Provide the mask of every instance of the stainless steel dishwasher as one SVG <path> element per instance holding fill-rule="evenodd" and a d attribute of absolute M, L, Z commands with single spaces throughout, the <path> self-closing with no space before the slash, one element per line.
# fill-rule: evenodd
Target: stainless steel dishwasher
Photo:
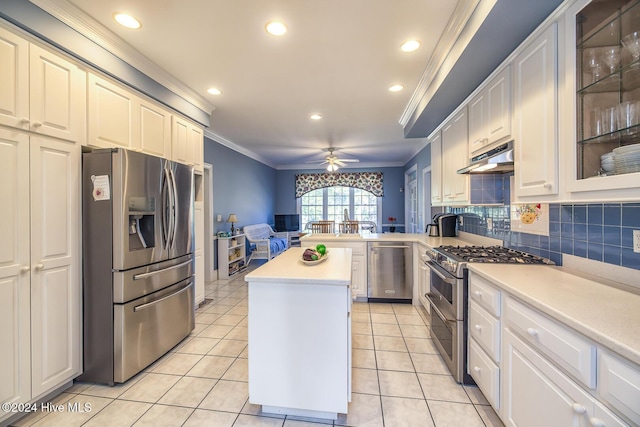
<path fill-rule="evenodd" d="M 388 241 L 368 242 L 368 297 L 370 301 L 403 302 L 411 302 L 413 291 L 412 250 L 412 245 L 402 242 Z"/>

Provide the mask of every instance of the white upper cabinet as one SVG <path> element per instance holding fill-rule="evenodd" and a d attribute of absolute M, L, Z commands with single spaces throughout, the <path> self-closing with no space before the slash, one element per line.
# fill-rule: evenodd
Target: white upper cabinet
<path fill-rule="evenodd" d="M 2 66 L 0 73 L 0 124 L 62 139 L 73 141 L 84 140 L 86 129 L 86 73 L 74 64 L 61 57 L 23 39 L 7 30 L 0 28 L 0 62 Z"/>
<path fill-rule="evenodd" d="M 468 133 L 467 112 L 465 107 L 450 119 L 442 128 L 442 187 L 443 203 L 446 205 L 465 205 L 469 203 L 469 175 L 465 175 L 457 174 L 457 170 L 464 168 L 468 163 Z"/>
<path fill-rule="evenodd" d="M 118 147 L 134 149 L 138 144 L 134 143 L 134 134 L 138 133 L 134 126 L 135 95 L 123 88 L 90 72 L 89 77 L 88 104 L 88 138 L 87 145 L 96 147 L 107 148 Z"/>
<path fill-rule="evenodd" d="M 543 32 L 529 43 L 517 54 L 512 63 L 514 76 L 513 91 L 514 98 L 515 180 L 515 192 L 516 200 L 525 197 L 542 197 L 558 193 L 558 136 L 557 103 L 558 97 L 557 46 L 558 30 L 555 21 Z"/>
<path fill-rule="evenodd" d="M 506 66 L 503 70 L 490 80 L 482 90 L 468 102 L 469 126 L 469 157 L 473 157 L 485 148 L 502 141 L 507 141 L 511 136 L 511 66 Z"/>
<path fill-rule="evenodd" d="M 640 176 L 633 153 L 620 153 L 617 163 L 612 158 L 607 165 L 600 157 L 619 148 L 639 142 L 640 128 L 637 116 L 620 114 L 625 103 L 640 104 L 640 60 L 632 55 L 622 41 L 626 36 L 640 30 L 640 3 L 632 1 L 620 3 L 579 0 L 570 6 L 564 15 L 564 23 L 567 30 L 563 45 L 565 52 L 563 64 L 565 85 L 560 101 L 562 118 L 561 125 L 561 135 L 564 142 L 562 155 L 566 166 L 563 178 L 568 200 L 578 202 L 601 201 L 637 201 Z M 618 112 L 617 120 L 611 122 L 605 114 L 609 111 Z M 616 53 L 612 57 L 596 56 L 598 52 L 602 53 L 606 49 Z"/>
<path fill-rule="evenodd" d="M 139 147 L 142 152 L 164 158 L 171 158 L 171 113 L 146 100 L 140 99 L 136 110 L 140 121 L 140 132 Z"/>
<path fill-rule="evenodd" d="M 202 171 L 203 167 L 203 132 L 201 128 L 180 117 L 173 116 L 172 121 L 172 160 L 182 163 L 194 166 L 194 170 Z"/>
<path fill-rule="evenodd" d="M 442 203 L 442 147 L 441 132 L 439 131 L 430 138 L 431 162 L 431 205 L 438 205 Z"/>
<path fill-rule="evenodd" d="M 89 130 L 88 145 L 98 147 L 121 147 L 164 158 L 171 159 L 171 131 L 172 115 L 169 111 L 121 86 L 94 74 L 90 73 L 89 78 Z"/>

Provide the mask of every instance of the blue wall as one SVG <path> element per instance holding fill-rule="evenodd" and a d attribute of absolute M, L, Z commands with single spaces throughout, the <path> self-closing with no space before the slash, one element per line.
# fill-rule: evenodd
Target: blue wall
<path fill-rule="evenodd" d="M 205 137 L 204 146 L 204 161 L 213 165 L 213 198 L 214 220 L 214 232 L 223 231 L 230 231 L 230 224 L 226 223 L 229 213 L 236 213 L 240 223 L 233 225 L 237 227 L 258 223 L 272 224 L 276 197 L 276 170 Z M 217 215 L 222 215 L 223 222 L 217 222 Z"/>
<path fill-rule="evenodd" d="M 399 190 L 404 186 L 404 170 L 400 167 L 387 167 L 385 168 L 370 168 L 366 169 L 350 168 L 345 170 L 349 172 L 364 172 L 379 171 L 383 173 L 383 185 L 384 195 L 382 198 L 382 223 L 387 223 L 388 216 L 393 216 L 397 218 L 398 222 L 402 223 L 404 216 L 404 193 Z M 295 175 L 302 173 L 326 173 L 326 169 L 318 169 L 316 170 L 278 170 L 276 173 L 276 200 L 275 213 L 280 214 L 287 214 L 296 213 L 295 182 Z M 398 231 L 403 231 L 402 227 L 398 227 Z"/>

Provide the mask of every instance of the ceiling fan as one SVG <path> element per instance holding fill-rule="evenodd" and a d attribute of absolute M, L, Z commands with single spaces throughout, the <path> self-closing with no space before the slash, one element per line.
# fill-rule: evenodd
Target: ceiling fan
<path fill-rule="evenodd" d="M 330 153 L 322 160 L 310 161 L 306 163 L 317 163 L 321 165 L 327 164 L 327 170 L 331 172 L 336 171 L 341 167 L 345 167 L 347 163 L 356 163 L 360 161 L 357 159 L 340 159 L 334 154 L 335 148 L 328 148 L 326 151 Z"/>

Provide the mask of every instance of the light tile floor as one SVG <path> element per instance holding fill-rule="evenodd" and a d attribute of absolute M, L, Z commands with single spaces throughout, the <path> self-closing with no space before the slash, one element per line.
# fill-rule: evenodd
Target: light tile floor
<path fill-rule="evenodd" d="M 230 281 L 217 281 L 206 285 L 206 297 L 210 301 L 196 311 L 196 326 L 191 335 L 159 360 L 126 383 L 112 387 L 78 382 L 52 401 L 56 403 L 76 402 L 91 405 L 91 412 L 34 413 L 18 421 L 14 426 L 185 426 L 213 426 L 218 427 L 263 426 L 310 427 L 324 425 L 364 427 L 374 426 L 443 427 L 494 427 L 502 424 L 477 388 L 456 384 L 429 337 L 428 324 L 423 312 L 410 305 L 354 303 L 352 317 L 353 349 L 353 393 L 348 413 L 334 422 L 324 420 L 262 414 L 260 406 L 248 403 L 247 296 L 248 288 L 244 278 L 244 273 Z"/>

